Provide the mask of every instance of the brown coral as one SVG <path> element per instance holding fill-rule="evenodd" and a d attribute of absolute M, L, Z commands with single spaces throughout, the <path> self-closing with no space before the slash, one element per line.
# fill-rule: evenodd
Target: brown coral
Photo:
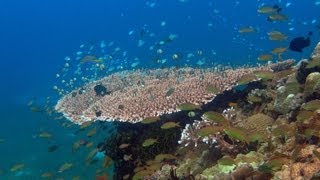
<path fill-rule="evenodd" d="M 268 137 L 269 134 L 267 128 L 272 124 L 274 120 L 270 117 L 264 114 L 260 113 L 253 115 L 248 118 L 241 121 L 235 126 L 240 127 L 241 127 L 245 129 L 251 134 L 258 133 L 264 136 L 264 137 Z"/>

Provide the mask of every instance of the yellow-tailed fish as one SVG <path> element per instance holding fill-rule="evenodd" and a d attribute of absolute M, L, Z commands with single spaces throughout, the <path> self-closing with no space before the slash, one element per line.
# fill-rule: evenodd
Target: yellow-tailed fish
<path fill-rule="evenodd" d="M 239 29 L 238 32 L 241 33 L 250 33 L 255 32 L 254 28 L 250 26 L 248 27 L 244 27 Z"/>
<path fill-rule="evenodd" d="M 113 162 L 113 161 L 109 156 L 105 156 L 104 159 L 103 164 L 102 162 L 102 167 L 105 168 L 107 168 L 111 166 Z"/>
<path fill-rule="evenodd" d="M 180 127 L 179 123 L 173 122 L 168 122 L 164 123 L 161 127 L 161 129 L 169 129 L 177 127 Z"/>
<path fill-rule="evenodd" d="M 157 139 L 152 138 L 148 138 L 150 139 L 147 139 L 143 142 L 142 146 L 144 147 L 148 147 L 153 145 L 158 142 Z"/>
<path fill-rule="evenodd" d="M 259 61 L 271 61 L 273 57 L 271 54 L 261 54 L 258 58 Z"/>
<path fill-rule="evenodd" d="M 272 14 L 277 12 L 278 10 L 278 8 L 275 8 L 271 6 L 262 6 L 260 7 L 259 7 L 257 11 L 258 13 L 267 14 Z"/>
<path fill-rule="evenodd" d="M 285 47 L 280 47 L 276 48 L 271 51 L 273 53 L 271 54 L 275 54 L 278 55 L 283 53 L 289 48 Z"/>
<path fill-rule="evenodd" d="M 142 122 L 140 123 L 146 124 L 150 124 L 156 122 L 160 120 L 160 117 L 154 116 L 156 117 L 148 117 L 144 118 Z"/>
<path fill-rule="evenodd" d="M 269 39 L 269 40 L 278 41 L 282 41 L 287 39 L 288 37 L 284 34 L 282 32 L 276 31 L 272 31 L 268 33 Z"/>
<path fill-rule="evenodd" d="M 71 163 L 67 163 L 69 162 L 62 164 L 59 169 L 58 172 L 61 173 L 72 168 L 73 166 L 73 164 Z"/>
<path fill-rule="evenodd" d="M 95 128 L 94 128 L 89 131 L 88 131 L 86 135 L 89 137 L 90 137 L 94 136 L 97 132 L 96 126 Z"/>
<path fill-rule="evenodd" d="M 103 60 L 101 59 L 95 58 L 97 57 L 90 55 L 88 55 L 86 56 L 81 59 L 81 63 L 89 63 L 87 62 L 96 63 L 103 63 Z"/>
<path fill-rule="evenodd" d="M 51 178 L 53 175 L 53 173 L 49 172 L 45 172 L 41 174 L 41 178 Z"/>
<path fill-rule="evenodd" d="M 47 132 L 41 132 L 39 135 L 40 138 L 52 138 L 52 134 L 51 134 Z"/>
<path fill-rule="evenodd" d="M 288 20 L 288 17 L 287 16 L 283 14 L 275 13 L 276 14 L 271 14 L 268 18 L 269 21 L 284 21 Z"/>
<path fill-rule="evenodd" d="M 130 146 L 130 144 L 126 143 L 122 144 L 119 146 L 119 149 L 124 149 Z"/>
<path fill-rule="evenodd" d="M 18 163 L 20 164 L 16 164 L 10 168 L 10 171 L 13 172 L 20 170 L 22 170 L 25 166 L 25 164 L 23 163 Z"/>

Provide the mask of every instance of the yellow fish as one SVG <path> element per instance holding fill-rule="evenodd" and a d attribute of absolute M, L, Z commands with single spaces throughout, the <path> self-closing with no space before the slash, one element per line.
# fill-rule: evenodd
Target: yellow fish
<path fill-rule="evenodd" d="M 287 36 L 282 33 L 278 31 L 272 31 L 268 33 L 269 39 L 270 40 L 278 41 L 282 41 L 287 39 Z"/>
<path fill-rule="evenodd" d="M 113 160 L 108 156 L 105 156 L 104 160 L 102 164 L 102 165 L 103 168 L 107 168 L 111 166 L 113 164 Z"/>
<path fill-rule="evenodd" d="M 142 146 L 144 147 L 148 147 L 153 145 L 158 142 L 157 139 L 149 138 L 150 139 L 146 139 L 143 143 Z"/>
<path fill-rule="evenodd" d="M 132 160 L 132 155 L 131 154 L 129 155 L 125 154 L 123 157 L 123 160 L 128 161 Z"/>
<path fill-rule="evenodd" d="M 11 167 L 10 170 L 12 172 L 19 171 L 17 170 L 22 170 L 25 166 L 25 164 L 24 163 L 20 163 L 18 164 L 17 164 Z"/>
<path fill-rule="evenodd" d="M 30 110 L 33 112 L 43 112 L 45 111 L 39 108 L 34 106 L 33 106 L 29 108 L 31 109 Z"/>
<path fill-rule="evenodd" d="M 141 123 L 146 124 L 148 124 L 156 122 L 160 120 L 160 117 L 155 117 L 157 116 L 153 117 L 147 117 L 144 119 L 143 120 Z"/>
<path fill-rule="evenodd" d="M 92 129 L 89 131 L 88 131 L 86 135 L 88 136 L 86 137 L 91 137 L 96 134 L 97 130 L 98 129 L 94 128 Z"/>
<path fill-rule="evenodd" d="M 63 163 L 65 164 L 61 165 L 58 172 L 61 173 L 73 167 L 73 164 L 71 163 Z"/>
<path fill-rule="evenodd" d="M 268 61 L 272 60 L 273 56 L 270 54 L 261 54 L 258 58 L 259 61 Z"/>
<path fill-rule="evenodd" d="M 131 145 L 129 144 L 121 144 L 119 147 L 119 149 L 123 149 L 129 147 Z"/>
<path fill-rule="evenodd" d="M 45 178 L 49 178 L 53 176 L 53 174 L 49 172 L 46 172 L 40 175 L 42 176 L 40 177 Z"/>
<path fill-rule="evenodd" d="M 90 148 L 93 144 L 93 142 L 90 142 L 86 144 L 86 148 Z"/>
<path fill-rule="evenodd" d="M 173 122 L 168 122 L 164 123 L 161 127 L 161 129 L 169 129 L 177 127 L 180 127 L 179 123 Z"/>
<path fill-rule="evenodd" d="M 94 149 L 90 151 L 86 158 L 86 165 L 89 165 L 92 159 L 97 152 L 99 150 L 96 149 Z"/>
<path fill-rule="evenodd" d="M 271 51 L 272 53 L 277 55 L 281 54 L 287 50 L 287 47 L 280 47 L 276 48 Z"/>
<path fill-rule="evenodd" d="M 273 21 L 284 21 L 288 20 L 288 17 L 286 15 L 277 13 L 275 14 L 273 14 L 268 17 L 268 20 Z"/>
<path fill-rule="evenodd" d="M 254 28 L 253 29 L 250 25 L 249 27 L 244 27 L 239 29 L 238 32 L 241 33 L 251 33 L 255 31 Z"/>
<path fill-rule="evenodd" d="M 81 59 L 81 63 L 85 63 L 89 62 L 94 63 L 103 63 L 103 60 L 101 59 L 95 58 L 97 57 L 90 55 L 88 55 L 86 56 Z"/>
<path fill-rule="evenodd" d="M 52 134 L 51 134 L 47 132 L 43 132 L 39 134 L 39 137 L 42 138 L 52 138 Z"/>
<path fill-rule="evenodd" d="M 72 146 L 72 152 L 76 152 L 80 147 L 81 146 L 80 141 L 76 141 L 78 142 L 74 142 Z"/>
<path fill-rule="evenodd" d="M 92 124 L 92 121 L 86 121 L 88 122 L 84 122 L 80 127 L 81 131 L 82 130 L 88 127 Z"/>
<path fill-rule="evenodd" d="M 263 6 L 259 8 L 258 8 L 257 12 L 259 13 L 266 14 L 272 14 L 277 12 L 278 10 L 278 8 L 275 8 L 271 6 Z"/>
<path fill-rule="evenodd" d="M 34 104 L 34 100 L 33 99 L 31 100 L 27 103 L 27 107 L 28 105 L 29 107 L 33 105 Z"/>

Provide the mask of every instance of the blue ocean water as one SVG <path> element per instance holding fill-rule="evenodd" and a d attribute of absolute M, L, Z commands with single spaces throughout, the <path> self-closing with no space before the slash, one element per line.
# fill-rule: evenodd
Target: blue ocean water
<path fill-rule="evenodd" d="M 127 63 L 131 64 L 137 56 L 142 64 L 152 67 L 156 67 L 152 59 L 154 55 L 148 47 L 166 38 L 173 33 L 179 37 L 166 48 L 169 57 L 175 53 L 187 54 L 201 51 L 208 57 L 204 61 L 204 66 L 211 66 L 215 64 L 228 64 L 232 65 L 257 64 L 257 58 L 261 53 L 268 52 L 277 47 L 287 47 L 291 39 L 300 36 L 306 36 L 309 31 L 313 31 L 310 45 L 301 53 L 287 51 L 282 58 L 294 58 L 298 60 L 308 58 L 314 47 L 319 40 L 320 4 L 313 0 L 303 1 L 273 1 L 269 0 L 249 1 L 234 0 L 222 1 L 204 0 L 200 1 L 192 0 L 151 0 L 131 1 L 127 0 L 65 1 L 34 1 L 2 0 L 0 4 L 0 50 L 1 54 L 0 67 L 1 93 L 0 110 L 0 138 L 5 140 L 0 145 L 0 175 L 8 179 L 29 176 L 36 177 L 47 171 L 57 173 L 60 165 L 67 161 L 77 162 L 74 166 L 80 170 L 83 160 L 88 152 L 75 155 L 71 154 L 71 146 L 77 139 L 73 129 L 63 128 L 57 121 L 49 120 L 45 114 L 31 112 L 26 104 L 34 96 L 42 103 L 46 97 L 55 93 L 52 88 L 56 81 L 55 76 L 65 62 L 64 57 L 73 55 L 78 51 L 81 44 L 98 44 L 102 41 L 109 42 L 113 41 L 124 51 L 128 52 L 129 59 Z M 276 4 L 283 8 L 281 12 L 290 17 L 286 22 L 267 22 L 267 16 L 257 13 L 257 8 L 264 4 L 272 6 Z M 288 35 L 288 41 L 274 42 L 268 40 L 267 33 L 272 30 L 278 30 Z M 46 140 L 36 137 L 43 130 L 53 132 L 54 139 Z M 93 177 L 95 168 L 82 172 L 74 170 L 75 176 Z M 246 26 L 252 26 L 256 32 L 248 34 L 239 34 L 238 29 Z M 18 163 L 25 163 L 24 171 L 11 172 L 9 168 Z M 47 152 L 47 147 L 53 144 L 59 144 L 58 151 L 51 153 Z M 185 66 L 189 63 L 170 62 L 164 66 Z M 137 47 L 137 42 L 142 39 L 146 43 L 141 47 Z M 145 36 L 140 33 L 154 33 L 154 37 Z M 189 65 L 195 65 L 198 61 L 193 61 Z M 60 161 L 55 160 L 61 157 Z"/>

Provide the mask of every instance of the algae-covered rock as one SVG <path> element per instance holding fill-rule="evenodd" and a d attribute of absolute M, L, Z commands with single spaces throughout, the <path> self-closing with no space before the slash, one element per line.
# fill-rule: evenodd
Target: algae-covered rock
<path fill-rule="evenodd" d="M 320 43 L 318 43 L 318 44 L 315 48 L 309 60 L 304 60 L 300 62 L 299 63 L 298 69 L 296 75 L 298 81 L 302 84 L 305 82 L 307 76 L 311 73 L 315 72 L 319 72 L 320 70 Z"/>
<path fill-rule="evenodd" d="M 309 65 L 308 63 L 307 68 L 315 68 L 315 67 L 319 68 L 320 66 L 320 43 L 318 43 L 313 52 L 310 58 Z"/>
<path fill-rule="evenodd" d="M 249 93 L 247 97 L 247 101 L 250 103 L 266 103 L 267 101 L 267 100 L 271 99 L 271 94 L 265 89 L 255 89 L 253 90 Z"/>
<path fill-rule="evenodd" d="M 313 112 L 312 111 L 302 110 L 301 112 L 300 110 L 296 118 L 297 120 L 297 122 L 302 123 L 306 122 L 313 116 Z"/>
<path fill-rule="evenodd" d="M 313 100 L 311 101 L 310 101 L 302 105 L 301 108 L 308 111 L 314 111 L 318 109 L 320 109 L 320 100 Z"/>
<path fill-rule="evenodd" d="M 263 161 L 263 157 L 264 157 L 263 155 L 259 153 L 254 151 L 250 151 L 250 152 L 244 155 L 245 154 L 238 154 L 235 160 L 235 161 L 238 167 L 239 166 L 243 164 L 250 164 L 254 169 L 258 168 L 258 167 Z"/>
<path fill-rule="evenodd" d="M 250 167 L 251 170 L 257 169 L 259 165 L 263 162 L 263 155 L 259 153 L 252 151 L 246 154 L 238 154 L 236 158 L 234 159 L 228 156 L 225 156 L 220 159 L 217 164 L 211 167 L 206 169 L 201 173 L 202 177 L 204 177 L 208 179 L 228 179 L 231 172 L 232 173 L 233 173 L 237 171 L 237 169 L 242 169 L 245 165 L 246 167 Z M 245 174 L 242 174 L 242 178 L 246 175 L 246 172 L 240 172 Z"/>
<path fill-rule="evenodd" d="M 320 149 L 313 145 L 309 145 L 302 149 L 300 151 L 297 159 L 306 159 L 306 161 L 296 162 L 292 163 L 288 163 L 282 167 L 281 171 L 276 172 L 273 178 L 274 180 L 287 179 L 312 179 L 320 170 L 320 160 L 314 155 L 314 151 L 316 151 L 320 152 Z"/>
<path fill-rule="evenodd" d="M 286 114 L 293 110 L 297 109 L 303 102 L 303 101 L 300 95 L 299 95 L 302 91 L 302 90 L 301 86 L 293 76 L 291 76 L 287 81 L 287 83 L 283 86 L 278 87 L 276 91 L 276 98 L 274 102 L 274 110 L 282 114 Z"/>
<path fill-rule="evenodd" d="M 234 169 L 235 171 L 236 166 L 235 164 L 231 165 L 224 165 L 218 164 L 214 166 L 206 169 L 200 174 L 208 179 L 212 179 L 220 177 L 222 177 L 226 174 L 228 174 L 232 172 Z"/>
<path fill-rule="evenodd" d="M 304 87 L 304 97 L 307 97 L 313 94 L 314 93 L 315 93 L 319 92 L 320 88 L 320 73 L 318 72 L 314 72 L 310 74 L 309 74 L 306 79 L 306 81 Z"/>

